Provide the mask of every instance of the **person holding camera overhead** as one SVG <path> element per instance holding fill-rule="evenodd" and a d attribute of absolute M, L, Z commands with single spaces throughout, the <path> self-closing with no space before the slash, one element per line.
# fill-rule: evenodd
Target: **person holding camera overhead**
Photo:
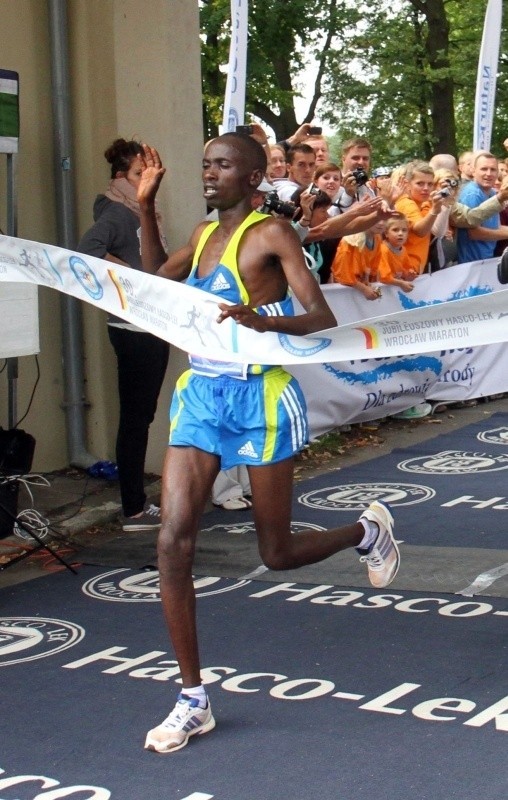
<path fill-rule="evenodd" d="M 311 146 L 314 151 L 316 159 L 316 167 L 322 166 L 330 161 L 330 157 L 328 144 L 322 133 L 321 127 L 311 127 L 309 135 L 304 142 Z"/>
<path fill-rule="evenodd" d="M 303 123 L 291 136 L 286 139 L 277 142 L 277 146 L 281 146 L 286 153 L 291 148 L 301 143 L 309 144 L 315 151 L 317 164 L 323 163 L 330 160 L 329 153 L 328 143 L 323 135 L 321 126 L 316 126 L 311 123 Z"/>

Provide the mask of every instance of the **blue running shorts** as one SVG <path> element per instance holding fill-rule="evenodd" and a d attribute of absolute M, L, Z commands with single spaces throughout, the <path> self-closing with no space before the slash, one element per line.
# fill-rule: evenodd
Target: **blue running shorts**
<path fill-rule="evenodd" d="M 190 370 L 184 373 L 177 382 L 170 409 L 170 445 L 195 447 L 218 456 L 223 470 L 239 465 L 260 465 L 274 463 L 290 457 L 301 450 L 308 440 L 308 426 L 305 400 L 297 380 L 281 367 L 273 367 L 258 375 L 249 375 L 245 381 L 225 375 L 210 377 L 199 375 Z"/>

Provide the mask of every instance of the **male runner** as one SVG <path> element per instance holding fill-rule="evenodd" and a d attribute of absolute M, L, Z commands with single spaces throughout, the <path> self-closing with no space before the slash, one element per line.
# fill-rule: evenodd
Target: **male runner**
<path fill-rule="evenodd" d="M 389 585 L 399 568 L 399 552 L 392 533 L 393 520 L 387 505 L 374 501 L 356 523 L 319 533 L 314 531 L 292 534 L 290 529 L 294 455 L 306 444 L 307 424 L 304 397 L 296 380 L 280 367 L 253 364 L 245 367 L 190 356 L 190 368 L 178 381 L 172 401 L 170 439 L 163 469 L 161 508 L 162 523 L 158 544 L 158 563 L 163 610 L 181 674 L 182 688 L 174 709 L 163 722 L 147 734 L 145 748 L 166 754 L 184 747 L 191 735 L 206 733 L 215 726 L 209 699 L 201 682 L 192 566 L 201 516 L 219 470 L 246 463 L 249 473 L 259 552 L 263 563 L 272 570 L 285 570 L 320 561 L 346 548 L 356 547 L 367 565 L 370 579 L 375 588 Z M 144 270 L 198 287 L 217 296 L 218 324 L 228 317 L 259 332 L 274 331 L 299 336 L 332 327 L 337 323 L 318 285 L 305 264 L 299 238 L 287 221 L 251 211 L 251 197 L 266 171 L 266 157 L 261 145 L 245 134 L 228 133 L 211 141 L 205 149 L 202 173 L 206 204 L 218 210 L 219 222 L 199 224 L 186 245 L 168 258 L 160 242 L 154 210 L 155 195 L 164 173 L 157 151 L 146 146 L 138 198 L 141 207 L 142 255 Z M 305 312 L 294 317 L 291 297 L 294 293 Z M 222 304 L 222 299 L 232 301 L 234 305 Z"/>

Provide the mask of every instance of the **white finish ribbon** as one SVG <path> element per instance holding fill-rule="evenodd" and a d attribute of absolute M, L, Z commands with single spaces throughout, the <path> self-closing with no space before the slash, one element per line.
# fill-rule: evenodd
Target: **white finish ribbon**
<path fill-rule="evenodd" d="M 486 285 L 482 292 L 451 301 L 429 301 L 410 310 L 401 310 L 301 337 L 274 333 L 257 333 L 228 319 L 218 325 L 218 298 L 193 287 L 125 267 L 117 267 L 109 262 L 53 246 L 13 237 L 0 236 L 0 281 L 34 283 L 52 288 L 97 306 L 150 332 L 186 351 L 209 358 L 240 363 L 258 363 L 278 365 L 319 363 L 432 352 L 444 348 L 460 348 L 506 342 L 508 335 L 508 288 L 494 289 Z M 461 271 L 468 265 L 460 265 Z"/>

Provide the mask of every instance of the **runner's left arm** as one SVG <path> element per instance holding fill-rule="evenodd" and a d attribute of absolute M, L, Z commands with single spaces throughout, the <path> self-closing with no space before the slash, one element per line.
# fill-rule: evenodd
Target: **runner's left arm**
<path fill-rule="evenodd" d="M 247 305 L 236 305 L 230 306 L 219 304 L 221 311 L 217 321 L 221 322 L 228 317 L 233 318 L 237 323 L 260 332 L 272 331 L 296 335 L 304 335 L 336 326 L 337 322 L 317 282 L 306 265 L 298 236 L 286 221 L 273 218 L 270 222 L 264 223 L 259 247 L 279 259 L 287 281 L 292 292 L 304 308 L 305 312 L 294 316 L 266 316 L 258 314 Z"/>

